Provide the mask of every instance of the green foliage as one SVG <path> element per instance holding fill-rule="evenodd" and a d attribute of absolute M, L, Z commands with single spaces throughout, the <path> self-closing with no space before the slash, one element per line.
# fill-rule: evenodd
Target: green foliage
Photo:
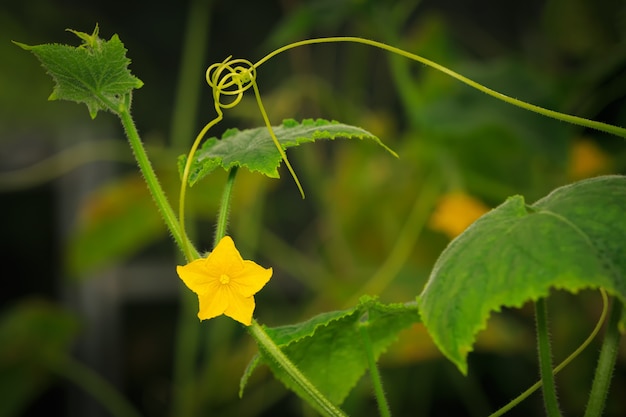
<path fill-rule="evenodd" d="M 92 119 L 97 116 L 98 111 L 103 110 L 117 111 L 120 105 L 129 105 L 123 101 L 129 97 L 132 90 L 142 87 L 143 82 L 131 74 L 128 68 L 130 61 L 126 56 L 127 51 L 117 35 L 113 35 L 109 41 L 102 40 L 98 36 L 99 29 L 97 25 L 91 35 L 81 32 L 69 30 L 83 40 L 83 44 L 78 47 L 56 44 L 47 44 L 32 46 L 14 42 L 24 49 L 32 52 L 41 62 L 43 66 L 56 82 L 49 100 L 67 100 L 86 104 Z"/>
<path fill-rule="evenodd" d="M 530 300 L 537 300 L 548 295 L 550 288 L 564 289 L 574 292 L 587 288 L 603 288 L 626 303 L 626 248 L 623 243 L 626 232 L 626 221 L 622 213 L 626 205 L 626 176 L 606 176 L 582 181 L 556 189 L 546 197 L 529 206 L 521 196 L 511 197 L 504 203 L 481 218 L 448 246 L 438 259 L 425 289 L 419 298 L 419 306 L 422 319 L 438 347 L 465 374 L 467 370 L 466 356 L 472 348 L 476 333 L 485 327 L 489 314 L 503 307 L 518 307 Z"/>
<path fill-rule="evenodd" d="M 315 385 L 335 404 L 341 404 L 350 391 L 368 367 L 367 359 L 361 339 L 359 327 L 367 324 L 374 355 L 377 359 L 397 337 L 398 332 L 419 321 L 416 304 L 383 304 L 371 297 L 363 296 L 357 306 L 346 310 L 334 311 L 320 314 L 303 323 L 265 329 L 272 339 L 310 381 Z M 271 358 L 257 357 L 250 364 L 241 382 L 242 390 L 254 369 L 261 363 L 266 363 L 280 380 L 288 387 L 294 390 L 300 395 L 304 395 L 282 369 L 276 366 Z"/>
<path fill-rule="evenodd" d="M 0 404 L 0 417 L 16 416 L 50 381 L 48 374 L 51 364 L 66 354 L 72 341 L 78 333 L 78 324 L 74 315 L 50 303 L 39 300 L 27 300 L 4 311 L 0 319 L 0 390 L 2 397 Z"/>
<path fill-rule="evenodd" d="M 213 137 L 206 140 L 201 148 L 195 153 L 189 176 L 189 185 L 193 185 L 218 167 L 228 170 L 234 166 L 245 167 L 253 172 L 258 172 L 271 178 L 279 178 L 278 167 L 281 161 L 281 156 L 272 140 L 271 134 L 265 126 L 260 128 L 242 130 L 234 129 L 227 130 L 220 139 Z M 372 140 L 392 153 L 376 136 L 361 128 L 344 124 L 334 121 L 306 119 L 299 123 L 292 119 L 283 121 L 283 125 L 271 127 L 283 149 L 322 139 L 333 140 L 339 138 Z M 179 171 L 181 175 L 186 163 L 186 155 L 181 155 L 178 160 Z"/>
<path fill-rule="evenodd" d="M 83 277 L 95 270 L 109 266 L 162 237 L 165 233 L 162 220 L 154 209 L 154 203 L 149 197 L 143 180 L 136 174 L 109 184 L 93 192 L 85 202 L 77 222 L 77 226 L 68 243 L 66 255 L 66 267 L 71 277 Z"/>
<path fill-rule="evenodd" d="M 482 218 L 443 252 L 418 303 L 385 305 L 366 297 L 353 309 L 327 312 L 300 324 L 265 329 L 271 337 L 321 392 L 336 404 L 342 403 L 367 367 L 358 330 L 367 323 L 377 359 L 404 328 L 419 321 L 418 308 L 436 343 L 464 374 L 467 370 L 466 359 L 478 330 L 484 327 L 489 314 L 505 306 L 517 306 L 547 295 L 551 287 L 573 290 L 603 287 L 623 301 L 626 297 L 624 250 L 620 240 L 625 231 L 620 208 L 625 206 L 624 177 L 605 177 L 565 186 L 530 206 L 518 195 Z M 418 210 L 420 220 L 403 223 L 398 207 L 415 197 L 406 191 L 423 187 L 424 173 L 434 168 L 437 184 L 443 176 L 448 187 L 476 191 L 494 201 L 515 192 L 534 197 L 564 181 L 565 159 L 574 129 L 564 123 L 537 122 L 537 115 L 525 113 L 456 84 L 449 89 L 450 78 L 439 84 L 414 72 L 410 62 L 396 56 L 391 60 L 392 74 L 411 129 L 406 132 L 382 132 L 391 137 L 405 137 L 403 155 L 409 155 L 399 172 L 370 156 L 341 156 L 330 181 L 327 169 L 302 169 L 314 184 L 331 191 L 318 190 L 315 210 L 332 212 L 332 221 L 319 227 L 341 236 L 321 251 L 312 244 L 315 267 L 306 268 L 305 256 L 284 255 L 276 245 L 262 245 L 261 250 L 272 252 L 272 265 L 299 264 L 292 270 L 320 294 L 318 301 L 335 301 L 362 283 L 350 281 L 352 276 L 361 276 L 392 244 L 395 230 L 411 224 L 416 231 L 403 250 L 392 252 L 381 269 L 389 274 L 386 286 L 397 276 L 404 280 L 394 296 L 414 295 L 421 286 L 417 276 L 430 267 L 441 241 L 422 242 L 421 233 L 428 216 L 427 209 Z M 174 227 L 179 224 L 157 184 L 146 173 L 151 165 L 136 143 L 141 143 L 129 113 L 131 91 L 143 83 L 130 74 L 124 47 L 115 34 L 108 42 L 98 39 L 98 26 L 92 34 L 70 31 L 84 41 L 78 49 L 61 45 L 19 46 L 36 54 L 57 83 L 50 98 L 85 102 L 93 119 L 99 110 L 110 110 L 120 115 L 140 167 L 175 239 L 183 239 Z M 158 232 L 157 217 L 148 215 L 148 200 L 123 185 L 117 190 L 104 190 L 92 216 L 70 245 L 70 265 L 79 273 L 137 249 Z M 191 186 L 217 168 L 243 167 L 276 179 L 281 157 L 266 126 L 242 131 L 231 129 L 220 138 L 210 138 L 194 156 L 189 182 Z M 356 6 L 348 1 L 339 8 L 328 0 L 319 8 L 301 9 L 295 26 L 285 25 L 278 35 L 287 37 L 296 32 L 303 37 L 325 17 L 333 28 L 353 11 L 358 12 L 365 26 L 381 31 L 373 37 L 415 51 L 395 37 L 393 25 L 407 26 L 413 2 L 391 8 L 368 1 Z M 283 149 L 322 139 L 348 138 L 371 139 L 391 152 L 374 134 L 363 129 L 324 120 L 305 119 L 301 124 L 290 119 L 272 129 Z M 329 88 L 332 105 L 347 97 L 363 122 L 372 122 L 379 113 L 353 97 L 382 91 L 389 96 L 387 83 L 375 83 L 363 69 L 369 62 L 343 56 L 339 67 L 355 89 L 350 93 Z M 494 73 L 483 74 L 483 83 L 496 82 L 495 90 L 545 105 L 542 84 L 516 63 L 499 81 Z M 197 390 L 189 390 L 197 367 L 196 325 L 190 337 L 181 337 L 179 357 L 190 367 L 176 373 L 188 377 L 174 383 L 186 410 L 199 409 L 190 399 L 211 383 L 199 383 Z M 233 369 L 219 352 L 227 351 L 236 358 L 235 346 L 211 338 L 211 353 L 205 360 L 202 382 L 219 380 Z M 307 396 L 261 348 L 261 355 L 252 361 L 241 382 L 241 389 L 259 363 L 266 363 L 283 383 L 307 400 Z M 421 265 L 403 267 L 416 241 Z M 418 197 L 426 208 L 434 206 L 435 192 Z M 379 209 L 379 201 L 389 201 L 397 197 L 388 213 Z M 335 63 L 336 53 L 328 59 L 309 59 L 309 63 Z M 236 235 L 243 236 L 247 224 L 233 226 Z M 335 231 L 352 222 L 357 232 Z M 395 102 L 376 105 L 396 112 Z M 179 172 L 186 164 L 185 155 L 178 158 Z M 293 117 L 293 107 L 282 104 L 290 113 L 284 117 Z M 244 198 L 254 199 L 249 189 Z M 263 228 L 255 225 L 253 235 Z M 314 241 L 301 235 L 299 240 Z"/>

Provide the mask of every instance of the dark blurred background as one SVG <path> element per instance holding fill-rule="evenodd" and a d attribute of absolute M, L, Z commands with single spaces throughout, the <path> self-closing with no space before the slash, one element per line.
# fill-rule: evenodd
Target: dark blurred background
<path fill-rule="evenodd" d="M 305 38 L 343 35 L 370 38 L 418 53 L 501 92 L 552 109 L 622 126 L 626 125 L 626 4 L 623 0 L 473 1 L 278 0 L 274 1 L 89 2 L 28 0 L 0 5 L 0 221 L 4 290 L 0 293 L 1 323 L 0 416 L 110 416 L 89 392 L 102 389 L 86 386 L 91 370 L 113 384 L 144 416 L 282 416 L 314 414 L 263 370 L 254 375 L 242 399 L 237 398 L 238 380 L 256 350 L 238 324 L 224 317 L 198 324 L 195 301 L 178 280 L 173 266 L 181 262 L 142 182 L 116 117 L 101 112 L 92 122 L 84 105 L 46 101 L 54 85 L 33 56 L 9 42 L 78 44 L 67 28 L 90 33 L 97 22 L 103 39 L 118 33 L 129 52 L 131 72 L 146 83 L 133 97 L 133 117 L 172 203 L 178 196 L 177 155 L 186 153 L 197 131 L 214 117 L 210 91 L 203 78 L 206 67 L 229 56 L 255 61 L 279 46 Z M 455 234 L 429 220 L 441 197 L 459 191 L 486 209 L 497 205 L 510 195 L 523 194 L 530 203 L 558 186 L 589 176 L 626 172 L 626 152 L 623 139 L 553 121 L 501 103 L 421 65 L 362 45 L 332 44 L 301 48 L 280 55 L 258 68 L 258 83 L 273 124 L 285 118 L 323 117 L 367 128 L 400 154 L 398 161 L 371 143 L 336 142 L 302 146 L 289 154 L 308 195 L 303 201 L 286 170 L 279 181 L 241 171 L 235 191 L 230 229 L 245 257 L 275 268 L 272 284 L 257 296 L 257 318 L 268 326 L 287 324 L 348 305 L 364 292 L 378 293 L 385 302 L 409 302 L 420 292 L 438 254 Z M 532 305 L 494 315 L 469 358 L 469 377 L 464 377 L 438 353 L 420 325 L 406 331 L 380 362 L 394 416 L 487 416 L 537 380 Z M 555 359 L 565 358 L 587 336 L 599 315 L 600 299 L 593 291 L 576 295 L 554 292 L 551 307 Z M 210 249 L 224 172 L 217 172 L 193 188 L 188 202 L 190 227 L 200 248 Z M 557 378 L 564 413 L 582 415 L 598 351 L 599 339 Z M 253 99 L 247 98 L 209 133 L 217 137 L 229 127 L 248 128 L 263 124 Z M 626 351 L 622 345 L 606 416 L 626 416 Z M 344 406 L 351 416 L 370 416 L 375 406 L 366 380 L 357 386 Z M 384 281 L 363 287 L 389 257 L 400 237 L 411 248 Z M 543 415 L 539 392 L 508 414 L 514 416 Z M 197 378 L 187 386 L 175 363 L 192 362 Z M 426 212 L 411 223 L 411 212 Z M 187 340 L 183 335 L 198 334 L 199 340 Z"/>

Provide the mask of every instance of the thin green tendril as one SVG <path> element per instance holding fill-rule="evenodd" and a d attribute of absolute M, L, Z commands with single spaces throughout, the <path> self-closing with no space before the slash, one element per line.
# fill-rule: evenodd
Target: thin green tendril
<path fill-rule="evenodd" d="M 581 345 L 557 366 L 553 370 L 553 375 L 555 375 L 559 372 L 580 354 L 591 342 L 597 335 L 601 329 L 606 319 L 608 308 L 608 297 L 606 291 L 602 288 L 600 288 L 600 292 L 603 304 L 601 315 L 594 329 Z M 530 387 L 520 395 L 498 410 L 490 415 L 488 417 L 499 417 L 512 409 L 537 390 L 542 386 L 542 381 L 540 380 Z"/>
<path fill-rule="evenodd" d="M 202 140 L 208 131 L 223 119 L 223 109 L 231 109 L 240 103 L 246 90 L 253 87 L 258 105 L 265 123 L 276 146 L 282 158 L 294 179 L 303 197 L 304 193 L 301 185 L 286 155 L 274 133 L 261 100 L 259 91 L 256 82 L 256 68 L 250 61 L 243 59 L 233 59 L 229 56 L 223 62 L 210 65 L 206 72 L 206 81 L 212 89 L 213 100 L 217 116 L 203 127 L 196 137 L 188 154 L 182 176 L 179 201 L 179 219 L 185 247 L 184 248 L 185 255 L 190 261 L 193 257 L 189 245 L 184 225 L 185 219 L 184 214 L 186 191 L 193 158 Z"/>
<path fill-rule="evenodd" d="M 183 174 L 180 197 L 179 216 L 184 241 L 186 257 L 190 258 L 191 252 L 186 237 L 184 226 L 184 205 L 186 186 L 189 176 L 191 164 L 196 151 L 202 139 L 210 128 L 223 119 L 223 109 L 233 108 L 242 100 L 244 92 L 251 87 L 254 89 L 256 100 L 262 116 L 274 143 L 290 173 L 294 179 L 303 198 L 304 191 L 287 157 L 274 132 L 262 102 L 256 80 L 256 71 L 258 67 L 280 53 L 297 47 L 316 44 L 344 42 L 362 44 L 382 49 L 420 63 L 446 74 L 484 93 L 508 103 L 545 116 L 586 127 L 602 131 L 626 138 L 626 129 L 616 126 L 543 108 L 511 97 L 493 90 L 431 60 L 381 42 L 358 37 L 329 37 L 310 39 L 294 42 L 277 49 L 268 54 L 254 64 L 247 60 L 226 58 L 223 62 L 211 65 L 206 72 L 207 83 L 212 87 L 215 107 L 217 116 L 204 127 L 196 138 L 188 155 Z M 222 102 L 225 96 L 233 97 L 231 101 Z"/>
<path fill-rule="evenodd" d="M 344 42 L 362 44 L 378 48 L 404 57 L 423 64 L 436 70 L 446 74 L 469 86 L 498 99 L 521 108 L 555 119 L 609 133 L 626 138 L 626 129 L 621 127 L 608 124 L 543 108 L 503 94 L 489 88 L 431 60 L 396 47 L 380 42 L 368 39 L 357 37 L 329 37 L 325 38 L 318 38 L 303 40 L 286 45 L 273 51 L 255 63 L 253 67 L 257 68 L 271 58 L 281 53 L 294 48 L 306 45 L 329 43 L 339 43 Z"/>

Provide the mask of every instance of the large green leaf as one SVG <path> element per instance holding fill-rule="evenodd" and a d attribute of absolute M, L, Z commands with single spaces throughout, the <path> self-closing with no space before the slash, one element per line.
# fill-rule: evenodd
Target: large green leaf
<path fill-rule="evenodd" d="M 398 332 L 419 321 L 416 304 L 382 304 L 370 297 L 363 297 L 356 307 L 346 310 L 323 313 L 303 323 L 266 329 L 269 335 L 299 369 L 328 399 L 337 405 L 341 404 L 352 388 L 368 367 L 367 357 L 364 352 L 359 326 L 367 325 L 374 355 L 377 359 L 397 337 Z M 261 356 L 253 360 L 242 380 L 242 390 L 250 374 L 262 361 L 268 364 L 278 379 L 301 396 L 305 396 L 285 373 L 270 360 L 265 361 Z"/>
<path fill-rule="evenodd" d="M 235 166 L 245 167 L 251 171 L 256 171 L 274 179 L 279 177 L 278 170 L 281 160 L 281 156 L 266 126 L 245 130 L 231 129 L 227 130 L 220 139 L 213 137 L 206 140 L 201 148 L 196 152 L 191 167 L 188 185 L 192 185 L 221 165 L 226 171 Z M 339 123 L 334 121 L 306 119 L 299 123 L 289 118 L 280 125 L 272 128 L 279 142 L 284 149 L 315 141 L 321 139 L 352 138 L 373 140 L 395 155 L 395 153 L 385 146 L 376 136 L 361 128 Z M 181 155 L 178 162 L 179 170 L 182 174 L 186 161 L 186 155 Z"/>
<path fill-rule="evenodd" d="M 485 327 L 490 313 L 504 307 L 519 307 L 528 300 L 536 300 L 549 294 L 550 287 L 575 292 L 585 288 L 603 288 L 626 303 L 626 176 L 604 176 L 582 181 L 556 189 L 546 197 L 529 206 L 521 196 L 510 197 L 505 203 L 483 216 L 448 246 L 437 261 L 427 284 L 419 299 L 419 307 L 422 320 L 438 347 L 463 373 L 467 372 L 466 356 L 472 349 L 476 333 Z"/>
<path fill-rule="evenodd" d="M 132 75 L 128 69 L 131 60 L 125 56 L 127 51 L 117 35 L 113 35 L 109 41 L 102 40 L 98 36 L 99 30 L 97 24 L 92 35 L 86 33 L 69 30 L 84 41 L 79 47 L 57 44 L 47 44 L 32 46 L 14 42 L 25 50 L 31 51 L 41 62 L 43 66 L 54 79 L 55 85 L 49 100 L 68 100 L 86 104 L 92 119 L 96 117 L 98 111 L 110 109 L 110 104 L 117 105 L 135 89 L 139 88 L 143 85 L 142 81 Z"/>

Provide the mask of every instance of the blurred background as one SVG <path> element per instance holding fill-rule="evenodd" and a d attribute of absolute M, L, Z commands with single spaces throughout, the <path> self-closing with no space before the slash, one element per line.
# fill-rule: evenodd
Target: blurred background
<path fill-rule="evenodd" d="M 417 53 L 498 91 L 544 107 L 618 125 L 626 126 L 626 3 L 620 0 L 473 1 L 277 0 L 257 1 L 97 2 L 27 0 L 0 5 L 0 221 L 4 289 L 0 294 L 0 416 L 109 416 L 101 402 L 111 398 L 99 378 L 109 381 L 144 416 L 288 416 L 315 415 L 262 369 L 254 374 L 241 400 L 238 396 L 239 379 L 256 349 L 238 323 L 224 317 L 201 323 L 196 319 L 197 299 L 180 283 L 173 266 L 182 262 L 154 207 L 115 116 L 101 112 L 92 122 L 84 105 L 46 101 L 54 85 L 33 56 L 9 42 L 79 44 L 67 28 L 90 33 L 98 22 L 103 39 L 118 34 L 129 51 L 131 72 L 146 83 L 133 97 L 133 116 L 170 200 L 177 202 L 176 156 L 186 153 L 198 130 L 214 117 L 210 91 L 204 80 L 205 68 L 230 56 L 256 61 L 279 46 L 305 38 L 346 35 L 375 39 Z M 358 44 L 330 44 L 300 48 L 277 56 L 259 68 L 258 83 L 271 121 L 320 117 L 360 126 L 372 132 L 401 156 L 397 160 L 373 143 L 346 140 L 305 145 L 288 153 L 308 196 L 303 201 L 286 170 L 278 181 L 239 170 L 229 228 L 244 256 L 276 270 L 271 284 L 257 295 L 256 318 L 270 327 L 302 321 L 318 313 L 354 305 L 362 293 L 378 294 L 384 302 L 407 302 L 419 294 L 440 251 L 477 216 L 516 193 L 533 202 L 556 187 L 582 178 L 609 173 L 626 173 L 626 150 L 623 139 L 550 120 L 499 102 L 419 64 Z M 537 380 L 532 304 L 493 315 L 469 359 L 469 377 L 464 377 L 436 351 L 421 325 L 405 331 L 380 362 L 392 410 L 396 416 L 487 416 Z M 591 331 L 602 307 L 598 293 L 584 291 L 576 295 L 554 292 L 550 304 L 555 361 L 565 358 Z M 190 190 L 189 226 L 200 249 L 211 250 L 217 204 L 227 173 L 217 171 Z M 556 379 L 564 413 L 582 415 L 599 347 L 599 339 Z M 248 97 L 208 134 L 219 137 L 228 127 L 258 127 L 263 123 L 253 99 Z M 626 416 L 626 351 L 623 342 L 605 415 Z M 368 380 L 363 379 L 343 405 L 351 416 L 371 416 L 375 406 Z M 507 415 L 543 415 L 541 395 L 537 393 Z"/>

